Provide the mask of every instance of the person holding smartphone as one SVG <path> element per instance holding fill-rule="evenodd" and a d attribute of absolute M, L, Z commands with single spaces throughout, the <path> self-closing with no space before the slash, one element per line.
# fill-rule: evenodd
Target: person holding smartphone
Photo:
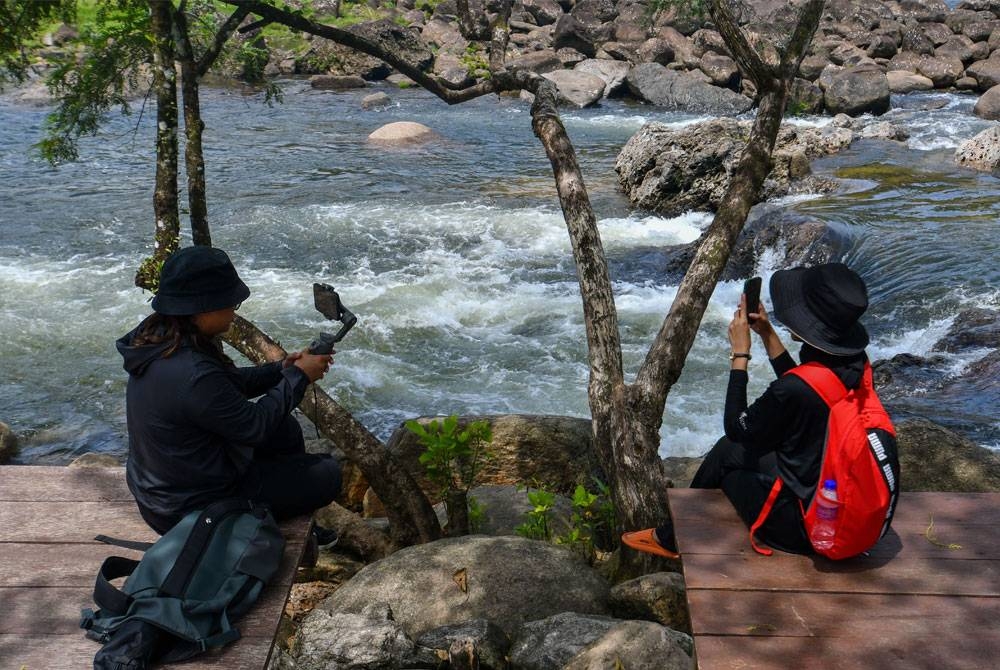
<path fill-rule="evenodd" d="M 830 410 L 822 398 L 799 377 L 785 374 L 797 365 L 776 332 L 762 303 L 753 311 L 747 311 L 747 293 L 743 293 L 728 329 L 730 370 L 724 410 L 725 435 L 709 450 L 691 484 L 691 488 L 721 488 L 749 527 L 756 520 L 779 473 L 786 484 L 758 535 L 770 546 L 791 553 L 812 553 L 812 547 L 805 529 L 800 501 L 810 501 L 817 487 Z M 859 320 L 868 307 L 867 287 L 861 278 L 843 263 L 831 263 L 812 267 L 778 271 L 770 279 L 770 293 L 774 303 L 774 315 L 790 332 L 793 341 L 802 343 L 799 356 L 802 363 L 815 361 L 831 369 L 849 390 L 862 383 L 869 335 Z M 747 401 L 748 366 L 751 359 L 751 331 L 759 336 L 777 379 L 751 405 Z M 677 558 L 672 526 L 669 522 L 657 528 L 624 533 L 622 542 L 635 549 L 662 556 Z"/>

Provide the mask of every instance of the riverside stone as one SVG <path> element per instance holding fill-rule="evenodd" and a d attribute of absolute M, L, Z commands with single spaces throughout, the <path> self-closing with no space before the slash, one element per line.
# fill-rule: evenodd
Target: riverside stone
<path fill-rule="evenodd" d="M 975 106 L 973 111 L 976 116 L 989 120 L 1000 120 L 1000 84 L 989 89 L 980 97 Z"/>
<path fill-rule="evenodd" d="M 525 10 L 529 12 L 535 20 L 538 25 L 547 25 L 555 23 L 563 14 L 562 7 L 554 0 L 522 0 L 522 4 Z"/>
<path fill-rule="evenodd" d="M 846 69 L 834 75 L 824 94 L 825 107 L 831 114 L 844 113 L 855 116 L 868 112 L 875 114 L 883 114 L 890 109 L 890 90 L 885 74 L 876 66 L 864 65 Z"/>
<path fill-rule="evenodd" d="M 614 97 L 626 90 L 625 80 L 631 66 L 626 62 L 602 59 L 587 59 L 575 65 L 574 70 L 584 72 L 601 78 L 605 83 L 605 97 Z"/>
<path fill-rule="evenodd" d="M 593 105 L 600 101 L 605 91 L 605 85 L 604 80 L 596 76 L 582 71 L 570 70 L 556 70 L 542 75 L 557 85 L 559 93 L 559 99 L 561 103 L 581 108 Z"/>
<path fill-rule="evenodd" d="M 310 85 L 314 88 L 321 90 L 343 90 L 367 87 L 367 82 L 359 76 L 347 75 L 348 76 L 334 75 L 314 75 L 309 78 Z"/>
<path fill-rule="evenodd" d="M 524 54 L 512 60 L 508 63 L 508 67 L 513 70 L 527 70 L 538 74 L 542 74 L 562 68 L 562 61 L 555 52 L 549 49 L 545 49 Z"/>
<path fill-rule="evenodd" d="M 964 142 L 956 149 L 955 156 L 956 161 L 962 166 L 984 171 L 992 171 L 1000 165 L 1000 127 L 994 126 L 981 132 L 972 138 Z"/>
<path fill-rule="evenodd" d="M 935 57 L 925 56 L 919 61 L 918 68 L 919 73 L 931 79 L 937 89 L 952 86 L 963 74 L 965 70 L 962 61 L 954 57 Z"/>
<path fill-rule="evenodd" d="M 684 650 L 684 642 L 691 643 L 688 636 L 658 624 L 646 621 L 623 621 L 586 647 L 559 670 L 605 670 L 616 667 L 629 668 L 655 668 L 659 670 L 694 670 L 695 665 L 690 652 Z"/>
<path fill-rule="evenodd" d="M 447 625 L 432 630 L 419 637 L 416 642 L 418 646 L 436 651 L 439 658 L 443 655 L 447 655 L 455 643 L 469 643 L 475 651 L 478 661 L 475 666 L 481 670 L 505 670 L 508 666 L 506 658 L 511 644 L 507 634 L 498 626 L 484 619 L 476 619 L 462 623 Z"/>
<path fill-rule="evenodd" d="M 608 613 L 608 583 L 568 549 L 543 542 L 517 537 L 464 536 L 405 548 L 365 567 L 316 609 L 328 613 L 361 613 L 373 603 L 390 607 L 395 620 L 411 637 L 418 637 L 436 628 L 456 622 L 481 619 L 493 622 L 511 636 L 526 621 L 568 611 L 599 615 Z"/>
<path fill-rule="evenodd" d="M 1000 58 L 992 57 L 992 58 L 972 64 L 966 70 L 966 74 L 976 79 L 979 85 L 980 90 L 985 91 L 1000 84 Z"/>
<path fill-rule="evenodd" d="M 891 93 L 899 93 L 903 94 L 919 90 L 929 90 L 934 88 L 934 84 L 932 80 L 927 77 L 911 72 L 900 70 L 889 70 L 886 75 Z"/>
<path fill-rule="evenodd" d="M 422 124 L 413 122 L 395 122 L 384 125 L 372 132 L 368 137 L 369 141 L 385 144 L 405 144 L 425 142 L 438 136 L 430 128 Z"/>
<path fill-rule="evenodd" d="M 959 35 L 953 37 L 946 42 L 937 47 L 934 52 L 937 57 L 944 58 L 955 58 L 965 63 L 971 62 L 973 58 L 972 47 L 974 42 L 965 35 Z"/>
<path fill-rule="evenodd" d="M 415 646 L 398 623 L 386 618 L 379 620 L 363 614 L 331 612 L 317 608 L 304 618 L 288 654 L 297 670 L 353 670 L 361 668 L 368 670 L 389 670 L 400 667 L 400 661 L 414 654 Z"/>
<path fill-rule="evenodd" d="M 907 491 L 1000 492 L 1000 456 L 990 450 L 980 446 L 946 428 L 922 418 L 909 418 L 896 423 L 901 473 L 901 488 Z"/>
<path fill-rule="evenodd" d="M 628 87 L 636 96 L 653 104 L 672 110 L 718 114 L 738 114 L 746 111 L 752 106 L 752 100 L 735 92 L 715 87 L 688 74 L 669 70 L 656 63 L 643 63 L 632 69 L 626 79 Z"/>
<path fill-rule="evenodd" d="M 82 454 L 73 460 L 67 467 L 76 468 L 114 468 L 121 467 L 122 463 L 116 458 L 108 454 L 103 454 L 90 452 Z M 1 451 L 3 446 L 0 446 Z"/>
<path fill-rule="evenodd" d="M 8 462 L 16 451 L 17 445 L 17 440 L 16 436 L 11 429 L 6 423 L 0 422 L 0 464 Z"/>
<path fill-rule="evenodd" d="M 381 109 L 387 107 L 391 104 L 391 99 L 385 92 L 378 92 L 364 97 L 361 102 L 362 108 L 366 110 L 370 110 Z"/>
<path fill-rule="evenodd" d="M 674 572 L 659 572 L 645 575 L 619 584 L 612 588 L 610 595 L 610 605 L 613 616 L 622 619 L 638 619 L 656 622 L 669 628 L 687 633 L 691 632 L 690 614 L 687 606 L 685 581 L 682 574 Z M 687 652 L 692 652 L 688 647 Z"/>
<path fill-rule="evenodd" d="M 714 53 L 707 53 L 701 58 L 700 65 L 701 71 L 708 75 L 714 85 L 738 91 L 741 79 L 740 71 L 734 60 L 728 56 Z"/>
<path fill-rule="evenodd" d="M 579 653 L 618 625 L 618 620 L 605 616 L 595 616 L 572 612 L 563 612 L 547 618 L 531 621 L 522 625 L 514 637 L 514 642 L 511 649 L 510 659 L 513 666 L 522 670 L 561 670 Z"/>
<path fill-rule="evenodd" d="M 960 312 L 955 318 L 946 335 L 933 345 L 933 350 L 954 353 L 983 348 L 995 348 L 1000 346 L 1000 310 L 981 308 L 972 308 Z"/>

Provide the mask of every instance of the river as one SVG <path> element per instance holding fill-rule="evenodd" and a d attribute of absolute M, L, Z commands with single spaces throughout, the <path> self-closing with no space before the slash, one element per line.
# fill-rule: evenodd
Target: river
<path fill-rule="evenodd" d="M 305 81 L 283 81 L 284 104 L 267 107 L 258 95 L 235 89 L 205 89 L 203 101 L 210 214 L 214 244 L 228 251 L 253 293 L 240 312 L 291 349 L 303 346 L 327 325 L 312 306 L 311 282 L 332 282 L 360 322 L 344 341 L 323 386 L 377 435 L 385 439 L 402 420 L 422 414 L 538 413 L 587 416 L 585 338 L 574 268 L 547 158 L 531 131 L 529 110 L 521 101 L 491 97 L 450 108 L 423 91 L 376 87 L 389 93 L 394 104 L 382 112 L 362 111 L 359 99 L 373 90 L 337 93 L 312 90 Z M 47 110 L 0 103 L 0 416 L 21 438 L 16 463 L 64 463 L 86 451 L 125 455 L 124 375 L 113 341 L 149 312 L 148 296 L 132 286 L 134 270 L 151 245 L 152 115 L 113 116 L 97 137 L 82 141 L 79 162 L 52 168 L 34 153 Z M 928 93 L 896 98 L 890 117 L 912 132 L 906 146 L 867 141 L 813 166 L 816 171 L 850 178 L 850 187 L 837 194 L 782 203 L 839 227 L 852 241 L 844 259 L 865 276 L 873 305 L 865 321 L 873 337 L 873 360 L 904 352 L 925 356 L 962 307 L 1000 307 L 997 228 L 1000 192 L 997 179 L 957 168 L 950 157 L 958 143 L 989 126 L 972 115 L 973 97 Z M 564 112 L 564 121 L 577 149 L 613 269 L 627 371 L 633 375 L 677 290 L 636 261 L 630 251 L 694 240 L 711 218 L 703 213 L 664 218 L 630 210 L 618 189 L 613 162 L 623 143 L 648 120 L 687 124 L 699 118 L 613 100 L 596 109 Z M 680 381 L 670 394 L 664 420 L 661 455 L 698 455 L 719 436 L 728 362 L 725 330 L 741 288 L 736 281 L 719 284 Z M 1000 424 L 991 405 L 936 409 L 930 398 L 927 413 L 989 447 L 1000 448 Z M 398 119 L 425 123 L 442 138 L 420 148 L 389 150 L 368 145 L 364 138 L 378 126 Z M 771 375 L 761 354 L 751 365 L 751 393 L 763 390 Z M 943 374 L 956 375 L 987 352 L 975 351 L 952 358 Z M 766 276 L 773 271 L 765 255 L 759 271 Z M 817 125 L 830 122 L 819 117 L 799 121 Z"/>

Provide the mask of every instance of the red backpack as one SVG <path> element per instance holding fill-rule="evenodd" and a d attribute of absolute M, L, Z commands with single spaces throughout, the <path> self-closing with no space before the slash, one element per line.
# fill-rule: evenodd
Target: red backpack
<path fill-rule="evenodd" d="M 899 467 L 894 428 L 873 387 L 871 366 L 866 362 L 861 386 L 849 392 L 834 372 L 819 363 L 811 362 L 796 367 L 786 373 L 796 375 L 804 381 L 826 402 L 830 410 L 819 481 L 836 480 L 838 504 L 835 539 L 832 548 L 816 551 L 832 559 L 842 559 L 852 557 L 870 549 L 889 529 L 898 498 Z M 758 547 L 753 536 L 767 517 L 783 485 L 782 479 L 778 476 L 761 512 L 750 530 L 751 544 L 757 552 L 766 555 L 774 553 L 769 549 Z M 807 509 L 801 500 L 806 531 L 810 534 L 816 522 L 818 487 Z"/>

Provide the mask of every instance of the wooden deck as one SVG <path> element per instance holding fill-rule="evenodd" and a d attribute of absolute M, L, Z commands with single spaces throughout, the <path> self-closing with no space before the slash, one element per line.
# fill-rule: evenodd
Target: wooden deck
<path fill-rule="evenodd" d="M 0 466 L 0 663 L 0 670 L 89 670 L 100 644 L 85 638 L 79 624 L 80 608 L 93 607 L 92 594 L 96 573 L 107 555 L 139 557 L 140 553 L 92 541 L 100 533 L 126 539 L 153 541 L 158 536 L 143 523 L 125 483 L 123 469 L 31 466 Z M 287 543 L 281 570 L 248 615 L 237 624 L 244 637 L 222 651 L 203 656 L 198 662 L 183 664 L 186 670 L 221 668 L 228 670 L 259 670 L 266 666 L 282 611 L 302 553 L 310 519 L 304 516 L 281 524 Z"/>
<path fill-rule="evenodd" d="M 703 670 L 872 669 L 982 669 L 1000 666 L 1000 494 L 902 493 L 892 529 L 868 556 L 835 563 L 820 557 L 794 556 L 778 552 L 767 558 L 751 550 L 746 529 L 720 490 L 670 489 L 669 496 L 686 583 L 699 669 Z"/>

